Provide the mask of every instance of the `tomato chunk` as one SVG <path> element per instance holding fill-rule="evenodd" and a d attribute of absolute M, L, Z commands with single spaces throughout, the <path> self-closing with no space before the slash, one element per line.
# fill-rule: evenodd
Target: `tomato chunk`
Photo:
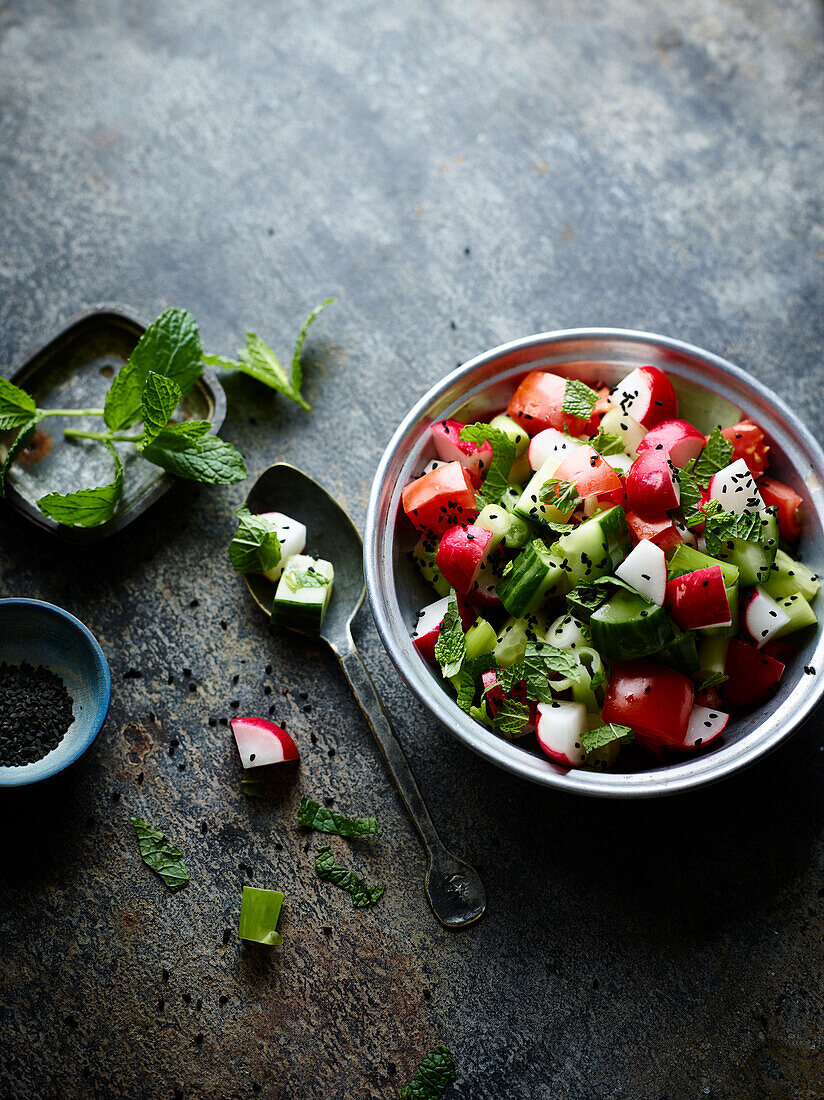
<path fill-rule="evenodd" d="M 570 453 L 561 463 L 553 476 L 560 481 L 573 482 L 582 498 L 609 493 L 622 488 L 621 479 L 614 469 L 591 446 L 583 445 Z"/>
<path fill-rule="evenodd" d="M 477 514 L 475 495 L 469 474 L 459 462 L 453 461 L 429 472 L 406 485 L 402 492 L 402 505 L 411 522 L 420 530 L 442 531 L 451 526 L 467 524 L 476 518 Z"/>
<path fill-rule="evenodd" d="M 789 486 L 771 477 L 762 477 L 758 483 L 758 488 L 766 505 L 776 507 L 778 511 L 779 533 L 781 538 L 789 542 L 795 542 L 801 535 L 801 514 L 802 498 Z"/>
<path fill-rule="evenodd" d="M 745 420 L 722 430 L 722 435 L 733 444 L 733 457 L 731 461 L 743 459 L 753 475 L 757 478 L 761 476 L 767 468 L 769 447 L 766 443 L 763 431 L 755 423 Z"/>
<path fill-rule="evenodd" d="M 579 436 L 584 433 L 588 420 L 564 413 L 562 408 L 566 387 L 566 378 L 542 370 L 529 373 L 520 383 L 506 410 L 507 415 L 519 423 L 530 436 L 548 428 L 553 428 L 562 431 L 566 428 L 572 435 Z"/>
<path fill-rule="evenodd" d="M 623 662 L 614 661 L 603 707 L 603 721 L 625 725 L 640 730 L 646 739 L 669 745 L 680 745 L 684 741 L 694 701 L 694 685 L 690 678 L 670 668 L 645 659 Z"/>

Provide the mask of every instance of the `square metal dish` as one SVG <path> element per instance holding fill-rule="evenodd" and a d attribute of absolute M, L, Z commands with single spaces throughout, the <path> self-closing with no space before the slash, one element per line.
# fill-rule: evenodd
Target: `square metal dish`
<path fill-rule="evenodd" d="M 112 460 L 106 449 L 95 441 L 65 440 L 62 431 L 67 426 L 100 431 L 103 422 L 98 418 L 51 418 L 43 421 L 31 446 L 12 464 L 6 479 L 6 501 L 39 527 L 73 541 L 96 541 L 115 533 L 133 521 L 174 486 L 175 478 L 142 458 L 130 444 L 115 444 L 124 466 L 124 488 L 114 517 L 106 523 L 92 528 L 66 527 L 46 516 L 37 506 L 37 500 L 50 492 L 60 493 L 107 483 L 113 476 Z M 80 314 L 30 354 L 14 370 L 9 380 L 29 392 L 41 407 L 66 408 L 102 408 L 111 380 L 127 360 L 147 326 L 121 306 L 100 305 Z M 224 391 L 213 371 L 207 369 L 175 412 L 174 420 L 209 419 L 217 432 L 225 419 L 226 403 Z M 4 452 L 15 433 L 6 433 L 2 441 Z"/>

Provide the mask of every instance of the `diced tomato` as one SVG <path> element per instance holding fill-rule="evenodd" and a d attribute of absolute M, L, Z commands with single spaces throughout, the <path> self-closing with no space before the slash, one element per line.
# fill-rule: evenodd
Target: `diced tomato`
<path fill-rule="evenodd" d="M 646 738 L 662 744 L 679 745 L 684 741 L 694 701 L 694 684 L 690 678 L 666 666 L 644 659 L 622 662 L 614 661 L 603 707 L 603 721 L 625 725 L 641 731 Z"/>
<path fill-rule="evenodd" d="M 553 428 L 562 431 L 566 428 L 572 435 L 581 436 L 587 427 L 587 420 L 564 413 L 562 409 L 566 387 L 566 378 L 544 371 L 532 371 L 522 380 L 507 407 L 506 414 L 520 424 L 530 437 L 547 428 Z"/>
<path fill-rule="evenodd" d="M 725 703 L 729 706 L 754 706 L 762 702 L 776 690 L 784 671 L 784 664 L 754 647 L 734 638 L 729 641 L 724 671 L 728 678 L 721 688 Z"/>
<path fill-rule="evenodd" d="M 595 388 L 599 394 L 598 399 L 593 407 L 592 413 L 585 429 L 585 435 L 592 437 L 597 433 L 602 419 L 610 409 L 614 407 L 610 399 L 610 389 L 606 386 L 596 386 Z"/>
<path fill-rule="evenodd" d="M 590 446 L 582 445 L 569 453 L 555 471 L 554 477 L 563 482 L 573 482 L 582 498 L 613 492 L 622 488 L 621 479 L 614 469 Z"/>
<path fill-rule="evenodd" d="M 682 540 L 675 525 L 666 513 L 655 517 L 643 516 L 631 510 L 626 510 L 626 517 L 631 539 L 634 545 L 645 539 L 657 544 L 665 553 L 671 549 L 681 544 Z"/>
<path fill-rule="evenodd" d="M 468 473 L 459 462 L 453 461 L 437 468 L 406 485 L 402 492 L 402 503 L 405 513 L 418 530 L 442 531 L 451 526 L 469 524 L 478 516 L 474 490 Z"/>
<path fill-rule="evenodd" d="M 733 444 L 733 457 L 731 461 L 743 459 L 754 477 L 759 478 L 767 468 L 769 447 L 766 443 L 763 431 L 755 423 L 745 420 L 722 430 L 722 435 Z"/>
<path fill-rule="evenodd" d="M 762 477 L 758 483 L 758 488 L 766 505 L 776 507 L 778 511 L 779 532 L 781 538 L 788 542 L 795 542 L 801 534 L 801 514 L 802 498 L 789 486 L 771 477 Z"/>

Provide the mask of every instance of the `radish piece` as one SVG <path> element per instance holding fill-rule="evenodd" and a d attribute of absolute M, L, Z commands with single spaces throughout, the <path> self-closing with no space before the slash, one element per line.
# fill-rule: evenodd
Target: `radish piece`
<path fill-rule="evenodd" d="M 726 627 L 731 625 L 731 614 L 722 572 L 719 566 L 713 566 L 683 575 L 668 582 L 666 590 L 666 604 L 670 615 L 683 630 L 699 629 L 715 627 Z"/>
<path fill-rule="evenodd" d="M 536 728 L 537 738 L 542 749 L 548 757 L 556 763 L 567 766 L 577 766 L 584 762 L 586 753 L 582 746 L 581 738 L 588 728 L 586 707 L 582 704 L 573 702 L 554 702 L 549 704 L 538 704 L 537 709 L 538 718 Z"/>
<path fill-rule="evenodd" d="M 503 605 L 497 593 L 497 587 L 500 581 L 500 577 L 488 561 L 480 570 L 470 590 L 466 595 L 467 603 L 480 610 L 487 612 L 502 610 Z"/>
<path fill-rule="evenodd" d="M 749 644 L 732 637 L 727 650 L 724 671 L 728 679 L 721 689 L 725 703 L 730 706 L 751 707 L 760 703 L 776 690 L 781 679 L 785 668 L 784 664 Z"/>
<path fill-rule="evenodd" d="M 664 451 L 676 467 L 681 469 L 698 456 L 706 444 L 706 437 L 696 428 L 685 420 L 676 419 L 663 421 L 652 428 L 639 444 L 637 450 L 638 455 L 650 450 Z"/>
<path fill-rule="evenodd" d="M 755 480 L 744 459 L 739 459 L 712 476 L 709 487 L 709 498 L 718 501 L 725 511 L 735 514 L 742 514 L 746 512 L 756 512 L 765 510 L 765 503 L 758 490 Z"/>
<path fill-rule="evenodd" d="M 667 577 L 667 566 L 664 551 L 652 541 L 643 538 L 634 548 L 614 572 L 618 577 L 634 587 L 636 591 L 658 605 L 663 606 L 666 593 Z"/>
<path fill-rule="evenodd" d="M 628 473 L 633 463 L 633 459 L 628 454 L 622 453 L 617 454 L 603 455 L 604 460 L 615 470 L 624 477 Z"/>
<path fill-rule="evenodd" d="M 683 743 L 678 748 L 685 750 L 704 748 L 716 741 L 722 734 L 729 721 L 729 715 L 722 711 L 697 705 L 692 710 L 688 727 Z"/>
<path fill-rule="evenodd" d="M 789 618 L 780 605 L 761 587 L 757 586 L 748 598 L 744 613 L 744 623 L 747 630 L 760 649 L 765 645 L 785 626 L 789 623 Z"/>
<path fill-rule="evenodd" d="M 697 548 L 697 538 L 695 532 L 678 519 L 673 519 L 673 523 L 683 543 L 693 548 Z"/>
<path fill-rule="evenodd" d="M 426 464 L 421 473 L 422 476 L 435 470 L 447 464 L 443 461 L 438 459 L 432 459 Z"/>
<path fill-rule="evenodd" d="M 626 478 L 626 490 L 628 503 L 631 509 L 643 515 L 657 515 L 677 507 L 680 502 L 680 488 L 677 472 L 673 464 L 664 451 L 657 451 L 653 449 L 642 454 L 635 460 Z"/>
<path fill-rule="evenodd" d="M 650 429 L 662 422 L 677 417 L 677 398 L 671 382 L 664 372 L 653 366 L 643 366 L 629 373 L 612 391 L 611 399 L 622 411 L 642 424 L 645 428 Z"/>
<path fill-rule="evenodd" d="M 487 441 L 481 444 L 461 440 L 460 434 L 465 424 L 455 420 L 443 420 L 432 425 L 431 434 L 438 458 L 446 462 L 457 461 L 466 469 L 476 486 L 480 484 L 484 473 L 489 467 L 493 454 L 492 445 Z"/>
<path fill-rule="evenodd" d="M 568 454 L 582 446 L 582 442 L 553 428 L 548 428 L 535 435 L 530 442 L 528 452 L 529 465 L 533 471 L 538 470 L 550 457 L 555 457 L 559 465 Z"/>
<path fill-rule="evenodd" d="M 304 525 L 284 514 L 278 512 L 262 513 L 259 518 L 270 521 L 276 528 L 278 540 L 281 546 L 281 558 L 277 565 L 263 575 L 273 582 L 278 582 L 284 567 L 289 559 L 304 552 L 306 545 L 307 529 Z"/>
<path fill-rule="evenodd" d="M 413 645 L 423 658 L 430 663 L 435 662 L 434 651 L 437 640 L 449 602 L 449 597 L 444 598 L 424 607 L 419 613 L 418 619 L 412 634 Z"/>
<path fill-rule="evenodd" d="M 555 620 L 548 629 L 546 633 L 546 641 L 559 649 L 572 649 L 590 646 L 590 639 L 585 635 L 580 622 L 570 614 L 564 614 Z"/>
<path fill-rule="evenodd" d="M 244 769 L 298 760 L 299 754 L 296 744 L 284 729 L 265 719 L 254 717 L 237 717 L 230 722 Z"/>
<path fill-rule="evenodd" d="M 467 595 L 473 587 L 486 560 L 494 534 L 487 529 L 470 524 L 465 526 L 453 527 L 445 533 L 440 542 L 436 556 L 436 565 L 445 579 L 460 594 Z"/>

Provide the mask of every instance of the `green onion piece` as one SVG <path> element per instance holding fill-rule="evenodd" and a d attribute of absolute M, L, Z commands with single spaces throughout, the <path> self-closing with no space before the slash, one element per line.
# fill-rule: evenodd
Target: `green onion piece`
<path fill-rule="evenodd" d="M 244 886 L 243 891 L 238 933 L 240 939 L 267 945 L 279 945 L 283 943 L 283 937 L 275 931 L 285 894 L 273 890 Z"/>

